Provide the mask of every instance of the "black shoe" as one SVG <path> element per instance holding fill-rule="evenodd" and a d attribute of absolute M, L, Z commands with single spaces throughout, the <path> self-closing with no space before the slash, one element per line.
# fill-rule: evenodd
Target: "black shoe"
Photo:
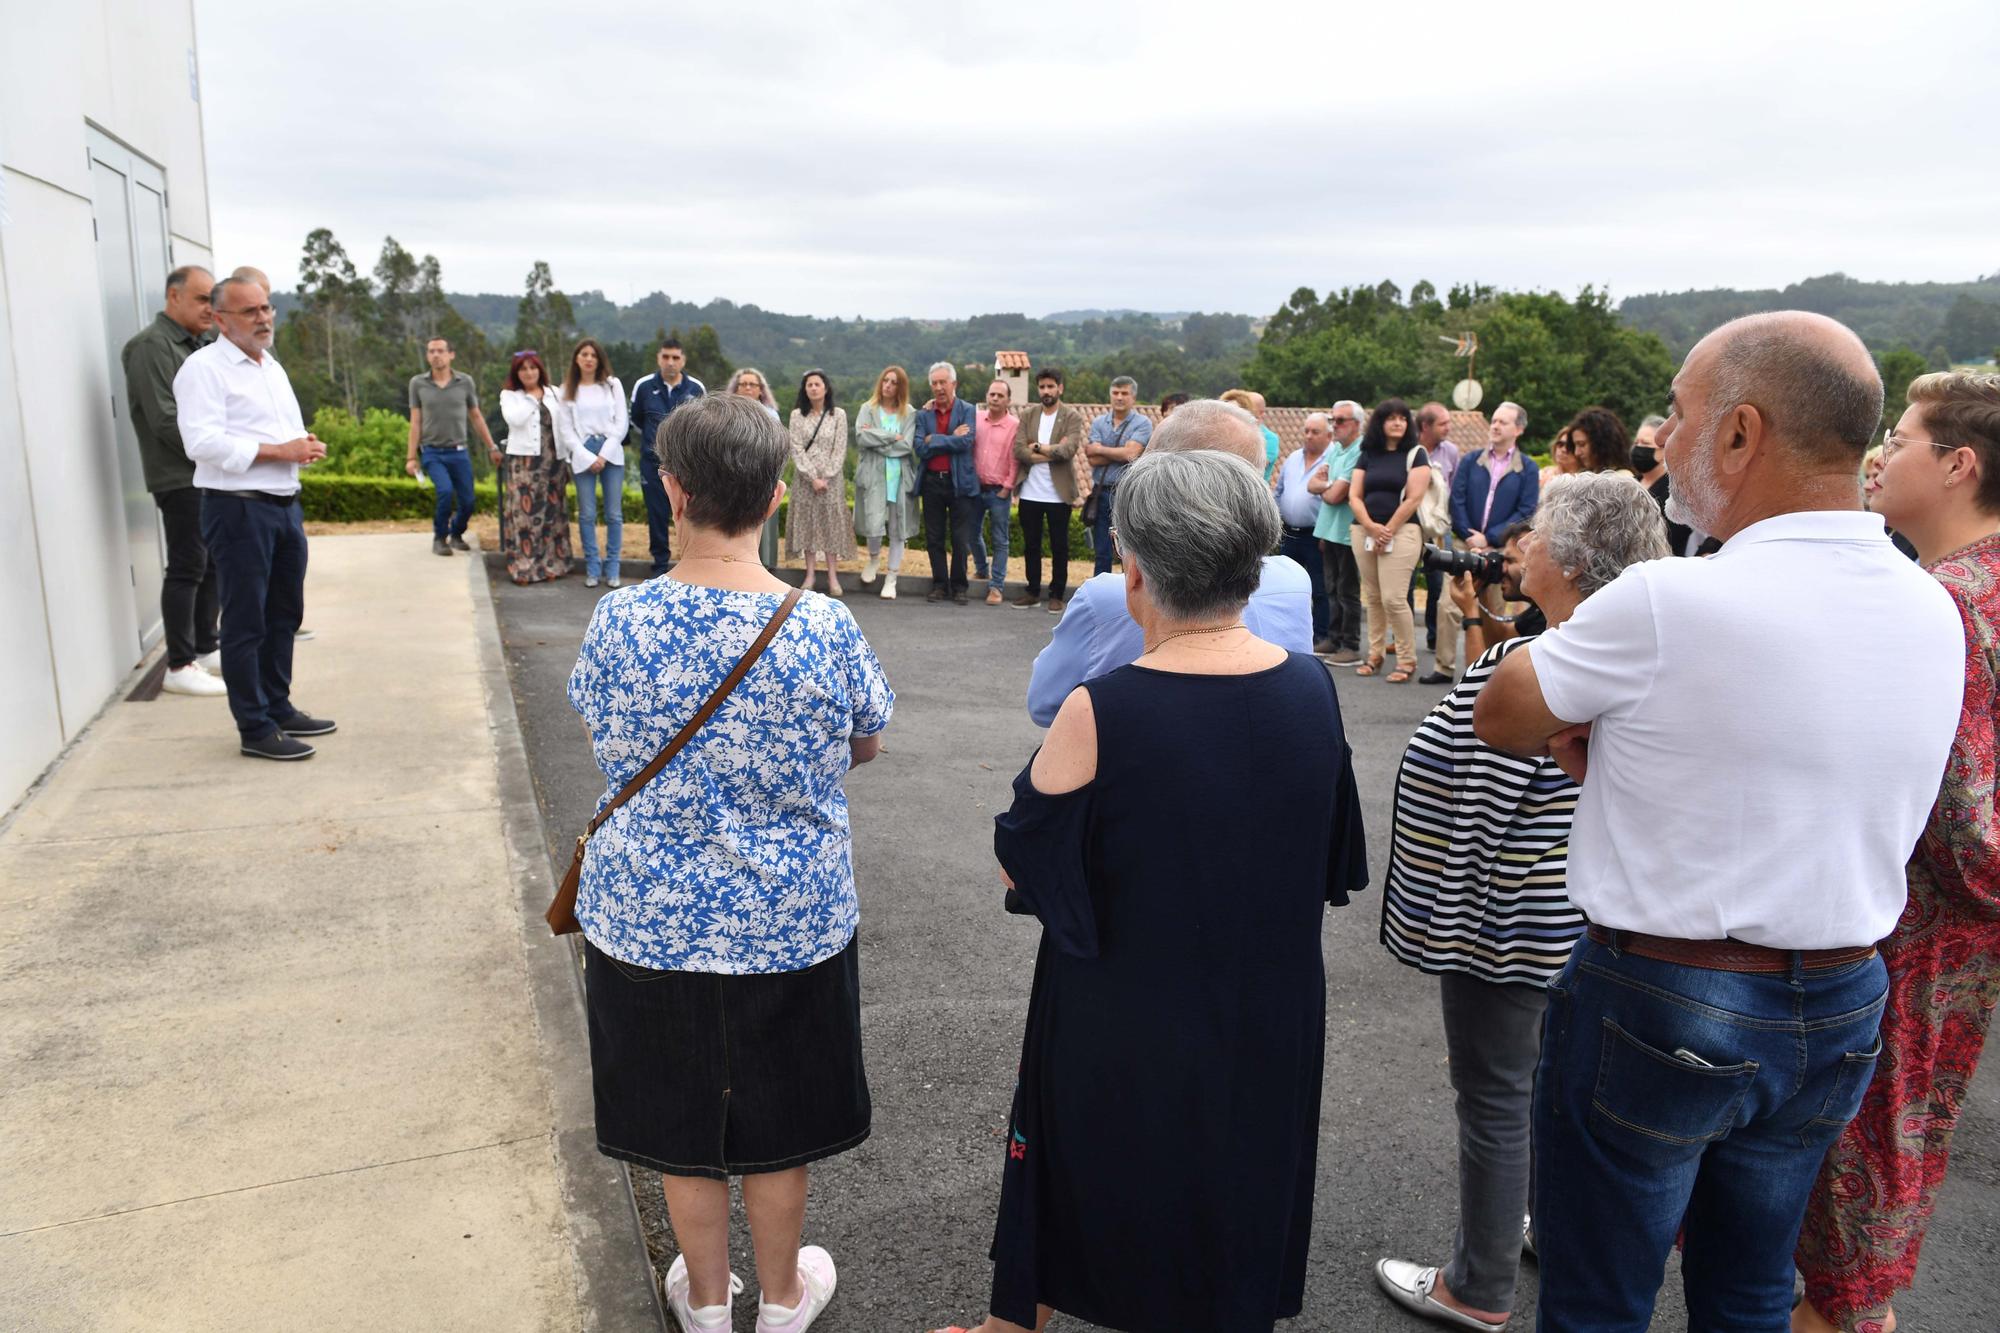
<path fill-rule="evenodd" d="M 969 604 L 969 594 L 967 590 L 963 589 L 958 589 L 952 595 L 952 600 L 955 605 L 960 606 L 964 606 Z"/>
<path fill-rule="evenodd" d="M 315 718 L 303 713 L 295 713 L 288 718 L 278 723 L 280 730 L 290 736 L 319 736 L 333 733 L 338 729 L 335 721 Z"/>
<path fill-rule="evenodd" d="M 454 553 L 443 537 L 434 538 L 432 550 L 435 555 L 444 556 L 450 556 Z"/>
<path fill-rule="evenodd" d="M 927 603 L 941 603 L 948 599 L 950 593 L 942 586 L 933 586 L 927 594 L 926 599 Z"/>
<path fill-rule="evenodd" d="M 309 759 L 317 752 L 312 745 L 293 739 L 280 729 L 261 739 L 255 740 L 244 739 L 240 743 L 240 753 L 245 756 L 285 761 Z"/>
<path fill-rule="evenodd" d="M 454 551 L 467 552 L 471 549 L 462 534 L 452 534 L 447 541 L 449 545 Z"/>
<path fill-rule="evenodd" d="M 1427 685 L 1448 684 L 1455 684 L 1455 676 L 1450 673 L 1435 670 L 1418 678 L 1418 683 Z"/>

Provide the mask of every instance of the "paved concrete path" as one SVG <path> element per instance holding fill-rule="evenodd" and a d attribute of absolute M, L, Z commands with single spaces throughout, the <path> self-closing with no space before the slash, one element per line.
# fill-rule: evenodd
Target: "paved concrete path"
<path fill-rule="evenodd" d="M 658 1327 L 622 1175 L 589 1152 L 587 1083 L 573 979 L 556 950 L 526 951 L 524 900 L 547 892 L 543 867 L 524 885 L 510 835 L 536 826 L 504 682 L 497 691 L 498 729 L 489 725 L 488 689 L 502 673 L 479 559 L 436 560 L 415 536 L 316 538 L 308 586 L 310 640 L 297 645 L 296 702 L 341 724 L 308 762 L 282 765 L 239 758 L 225 700 L 173 697 L 110 706 L 0 836 L 0 1329 L 550 1329 Z"/>
<path fill-rule="evenodd" d="M 875 1108 L 873 1137 L 856 1150 L 815 1168 L 806 1238 L 827 1245 L 840 1265 L 840 1294 L 814 1333 L 910 1333 L 983 1313 L 1005 1120 L 1018 1058 L 1037 927 L 1001 912 L 990 823 L 1040 736 L 1022 707 L 1029 666 L 1053 624 L 1043 611 L 925 605 L 918 578 L 895 603 L 855 594 L 848 601 L 886 668 L 899 700 L 882 758 L 849 776 L 861 906 L 864 1041 Z M 1443 690 L 1336 676 L 1365 804 L 1375 888 L 1325 921 L 1329 1011 L 1317 1202 L 1305 1314 L 1283 1328 L 1332 1333 L 1431 1328 L 1388 1305 L 1375 1288 L 1370 1267 L 1382 1255 L 1441 1262 L 1457 1215 L 1455 1129 L 1435 982 L 1392 961 L 1376 941 L 1392 779 L 1412 728 Z M 494 595 L 535 784 L 548 817 L 552 853 L 586 820 L 604 785 L 562 688 L 595 596 L 576 579 L 519 590 L 499 578 Z M 2000 1282 L 1992 1263 L 2000 1237 L 2000 1062 L 1993 1058 L 1973 1087 L 1917 1287 L 1899 1306 L 1911 1333 L 1962 1333 L 1996 1327 Z M 675 1252 L 659 1217 L 659 1182 L 641 1173 L 638 1192 L 662 1266 Z M 1655 1329 L 1685 1330 L 1677 1272 L 1669 1272 Z M 1536 1268 L 1526 1265 L 1513 1328 L 1532 1328 Z M 738 1271 L 749 1275 L 749 1249 L 738 1213 Z M 1218 799 L 1285 800 L 1275 792 L 1217 793 Z M 738 1327 L 749 1327 L 748 1296 L 738 1309 Z"/>

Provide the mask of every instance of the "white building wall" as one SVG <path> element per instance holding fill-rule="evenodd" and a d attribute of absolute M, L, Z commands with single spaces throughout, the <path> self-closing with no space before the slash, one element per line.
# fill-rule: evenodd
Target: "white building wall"
<path fill-rule="evenodd" d="M 157 597 L 157 588 L 134 591 L 114 429 L 108 337 L 100 290 L 87 136 L 92 125 L 165 170 L 172 264 L 212 263 L 200 105 L 190 84 L 195 40 L 192 0 L 71 0 L 63 5 L 0 0 L 0 277 L 0 521 L 0 699 L 0 810 L 11 805 L 107 701 L 147 648 L 139 639 L 139 597 Z"/>

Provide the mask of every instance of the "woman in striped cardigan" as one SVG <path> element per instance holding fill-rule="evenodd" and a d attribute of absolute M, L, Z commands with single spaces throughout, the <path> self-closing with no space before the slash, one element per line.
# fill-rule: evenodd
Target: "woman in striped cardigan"
<path fill-rule="evenodd" d="M 1466 575 L 1451 590 L 1463 612 L 1471 669 L 1420 725 L 1407 748 L 1397 780 L 1381 939 L 1398 961 L 1439 976 L 1449 1075 L 1458 1098 L 1460 1218 L 1449 1261 L 1440 1267 L 1387 1258 L 1376 1262 L 1376 1278 L 1390 1298 L 1419 1315 L 1462 1327 L 1498 1327 L 1507 1321 L 1513 1302 L 1531 1186 L 1530 1117 L 1547 983 L 1560 971 L 1585 923 L 1566 895 L 1566 852 L 1579 787 L 1548 757 L 1526 758 L 1487 748 L 1472 732 L 1475 700 L 1502 659 L 1533 639 L 1482 610 Z M 1630 474 L 1597 473 L 1558 477 L 1544 490 L 1529 533 L 1507 543 L 1507 595 L 1531 601 L 1554 627 L 1631 564 L 1668 555 L 1658 505 Z"/>

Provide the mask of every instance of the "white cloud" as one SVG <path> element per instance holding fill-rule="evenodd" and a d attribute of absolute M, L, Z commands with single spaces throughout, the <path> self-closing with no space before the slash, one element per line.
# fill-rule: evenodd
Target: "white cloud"
<path fill-rule="evenodd" d="M 804 313 L 937 316 L 1089 306 L 1270 311 L 1295 289 L 1397 280 L 1640 290 L 1773 285 L 1836 269 L 1869 278 L 1960 279 L 1999 267 L 2000 174 L 1987 169 L 2000 27 L 1978 2 L 1938 0 L 1891 12 L 1842 1 L 1812 8 L 1693 3 L 1667 9 L 1592 5 L 1286 4 L 942 7 L 909 3 L 733 6 L 693 15 L 662 5 L 416 7 L 369 0 L 308 12 L 242 0 L 197 0 L 209 163 L 220 263 L 257 262 L 286 282 L 308 229 L 330 226 L 366 270 L 384 234 L 440 259 L 449 288 L 515 292 L 533 260 L 548 259 L 561 286 L 629 300 L 656 289 Z"/>

